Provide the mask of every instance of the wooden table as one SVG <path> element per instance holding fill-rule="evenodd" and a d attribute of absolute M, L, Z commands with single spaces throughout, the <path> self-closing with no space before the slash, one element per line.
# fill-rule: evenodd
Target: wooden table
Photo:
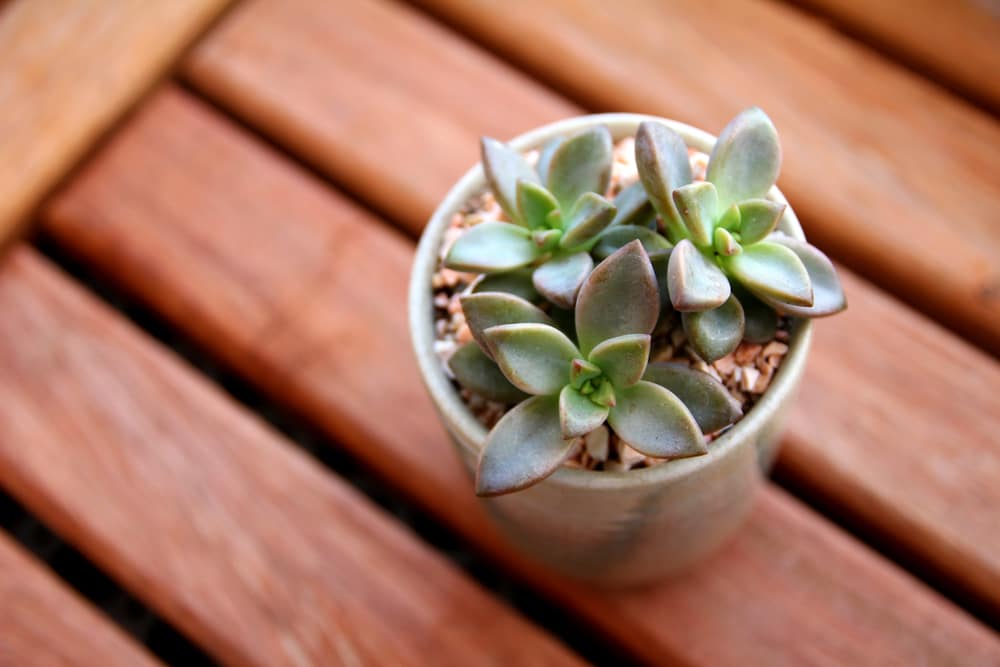
<path fill-rule="evenodd" d="M 417 0 L 413 5 L 386 0 L 84 0 L 16 1 L 0 7 L 0 238 L 8 239 L 0 265 L 0 511 L 0 629 L 0 665 L 224 664 L 228 665 L 567 664 L 579 663 L 1000 665 L 1000 261 L 1000 20 L 977 2 L 810 0 L 804 8 L 777 1 Z M 851 309 L 819 325 L 807 376 L 771 483 L 738 538 L 686 576 L 638 591 L 599 592 L 558 579 L 516 555 L 488 523 L 420 385 L 407 338 L 404 296 L 415 236 L 446 189 L 476 158 L 478 135 L 509 137 L 539 124 L 587 111 L 642 111 L 668 116 L 713 130 L 750 103 L 766 107 L 781 131 L 787 161 L 780 181 L 813 239 L 841 263 Z M 148 622 L 130 625 L 94 592 L 95 577 L 129 601 Z M 73 568 L 52 558 L 21 526 L 31 524 L 72 557 Z"/>

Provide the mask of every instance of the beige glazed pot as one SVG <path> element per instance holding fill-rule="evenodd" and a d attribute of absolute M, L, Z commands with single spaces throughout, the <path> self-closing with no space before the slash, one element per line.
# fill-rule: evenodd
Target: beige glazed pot
<path fill-rule="evenodd" d="M 668 575 L 700 561 L 730 538 L 747 517 L 777 451 L 777 439 L 792 396 L 804 370 L 810 342 L 811 324 L 803 319 L 793 329 L 789 350 L 772 384 L 758 403 L 732 428 L 709 445 L 709 454 L 625 472 L 594 471 L 564 467 L 536 486 L 504 496 L 482 499 L 493 517 L 514 545 L 559 573 L 601 585 L 635 585 Z M 433 215 L 421 238 L 412 272 L 409 296 L 410 331 L 422 377 L 467 469 L 472 473 L 488 432 L 468 410 L 435 355 L 431 279 L 436 269 L 442 240 L 451 218 L 466 201 L 486 188 L 482 167 L 477 164 L 453 187 Z M 693 148 L 709 154 L 716 139 L 712 135 L 675 121 L 634 114 L 603 114 L 573 118 L 541 127 L 517 138 L 510 144 L 521 152 L 540 147 L 555 136 L 567 136 L 594 124 L 606 124 L 616 141 L 634 135 L 641 121 L 655 119 L 670 125 Z M 789 206 L 778 228 L 799 240 L 804 238 L 799 222 Z M 786 203 L 778 188 L 773 188 L 768 197 Z"/>

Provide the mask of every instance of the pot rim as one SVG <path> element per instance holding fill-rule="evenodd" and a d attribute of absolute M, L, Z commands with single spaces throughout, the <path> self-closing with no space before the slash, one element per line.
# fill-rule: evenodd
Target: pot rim
<path fill-rule="evenodd" d="M 486 185 L 481 163 L 477 163 L 462 176 L 440 203 L 426 226 L 418 244 L 410 279 L 408 304 L 410 334 L 422 378 L 438 411 L 462 447 L 477 460 L 488 431 L 468 409 L 442 368 L 434 347 L 436 337 L 434 332 L 431 279 L 436 269 L 440 245 L 451 218 L 470 197 L 483 190 Z M 587 470 L 562 466 L 542 482 L 580 488 L 603 489 L 656 485 L 697 473 L 739 446 L 754 440 L 746 437 L 764 426 L 771 414 L 783 403 L 789 399 L 805 363 L 813 324 L 807 319 L 796 320 L 786 354 L 773 381 L 759 401 L 735 425 L 712 442 L 707 454 L 665 462 L 649 468 L 619 472 Z M 607 124 L 615 141 L 634 135 L 641 121 L 653 120 L 665 123 L 678 133 L 689 147 L 709 154 L 716 140 L 713 135 L 683 123 L 652 115 L 625 113 L 607 113 L 579 116 L 550 123 L 520 135 L 509 143 L 513 148 L 521 152 L 539 147 L 553 137 L 568 135 L 597 124 Z M 801 241 L 806 239 L 797 217 L 780 190 L 775 185 L 768 194 L 769 199 L 787 205 L 778 228 Z M 476 443 L 475 449 L 465 443 Z"/>

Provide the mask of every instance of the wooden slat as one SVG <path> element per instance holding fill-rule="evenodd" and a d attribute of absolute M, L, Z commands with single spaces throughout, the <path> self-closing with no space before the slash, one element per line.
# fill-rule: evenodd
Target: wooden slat
<path fill-rule="evenodd" d="M 613 6 L 600 0 L 512 0 L 424 0 L 420 3 L 447 17 L 594 109 L 642 111 L 667 115 L 717 132 L 737 110 L 755 103 L 768 109 L 781 132 L 786 159 L 781 182 L 815 241 L 844 262 L 993 352 L 1000 353 L 1000 240 L 996 202 L 1000 197 L 1000 128 L 994 120 L 803 15 L 769 0 L 735 0 L 722 7 L 696 0 L 662 3 L 628 0 Z M 364 159 L 395 167 L 359 187 L 369 201 L 387 201 L 381 182 L 406 183 L 388 194 L 418 191 L 426 173 L 442 162 L 438 144 L 453 141 L 455 132 L 427 133 L 425 107 L 436 109 L 431 119 L 460 114 L 468 135 L 458 165 L 464 165 L 479 133 L 509 134 L 534 124 L 523 92 L 510 98 L 506 85 L 493 91 L 486 83 L 512 76 L 458 39 L 442 37 L 440 29 L 424 20 L 421 39 L 396 3 L 373 0 L 332 5 L 311 0 L 249 0 L 196 48 L 184 71 L 197 87 L 353 186 L 350 175 Z M 376 68 L 397 71 L 401 83 L 374 94 L 372 79 L 355 79 L 347 72 Z M 459 175 L 458 168 L 425 185 L 418 201 L 436 201 L 443 185 Z M 380 127 L 411 127 L 407 141 L 379 142 Z M 550 101 L 537 121 L 578 111 Z M 507 120 L 506 133 L 493 122 L 475 122 L 484 112 Z M 369 132 L 356 131 L 347 120 L 361 114 Z M 400 217 L 412 225 L 423 220 L 411 211 Z"/>
<path fill-rule="evenodd" d="M 866 2 L 862 0 L 797 0 L 798 4 L 806 6 L 831 20 L 833 24 L 878 46 L 883 50 L 942 81 L 968 97 L 1000 113 L 1000 6 L 985 0 L 883 0 L 877 2 Z"/>
<path fill-rule="evenodd" d="M 94 667 L 153 667 L 159 663 L 118 628 L 70 590 L 42 565 L 0 532 L 0 648 L 0 665 L 7 667 Z"/>
<path fill-rule="evenodd" d="M 343 664 L 410 665 L 579 664 L 563 647 L 487 594 L 380 510 L 239 408 L 217 390 L 56 271 L 30 249 L 20 247 L 8 255 L 0 275 L 0 482 L 65 538 L 225 664 L 248 666 Z"/>
<path fill-rule="evenodd" d="M 94 142 L 162 75 L 193 39 L 220 13 L 230 0 L 89 0 L 82 2 L 17 0 L 2 8 L 0 15 L 0 208 L 0 249 L 42 197 L 56 184 Z"/>
<path fill-rule="evenodd" d="M 637 655 L 651 662 L 674 660 L 704 664 L 800 662 L 852 664 L 878 657 L 900 661 L 1000 659 L 1000 643 L 969 618 L 772 487 L 764 494 L 747 528 L 730 547 L 689 575 L 668 584 L 634 592 L 596 593 L 558 580 L 515 558 L 493 531 L 421 387 L 407 340 L 404 296 L 413 244 L 177 90 L 167 90 L 147 107 L 45 212 L 45 228 L 53 238 L 135 295 L 268 392 L 272 398 L 303 415 L 404 491 L 497 559 L 567 605 Z"/>
<path fill-rule="evenodd" d="M 357 1 L 333 9 L 298 0 L 298 5 L 249 1 L 200 44 L 185 71 L 200 87 L 283 140 L 292 126 L 301 140 L 293 146 L 317 161 L 370 202 L 383 202 L 386 182 L 401 194 L 385 207 L 413 233 L 420 228 L 447 187 L 475 158 L 467 154 L 476 145 L 477 115 L 484 106 L 483 131 L 506 137 L 560 115 L 578 112 L 523 77 L 514 86 L 510 70 L 420 16 L 387 2 Z M 846 314 L 819 323 L 814 366 L 786 449 L 789 470 L 858 517 L 1000 612 L 1000 531 L 986 529 L 1000 503 L 1000 489 L 993 482 L 1000 474 L 1000 416 L 994 405 L 1000 387 L 1000 365 L 893 302 L 867 284 L 847 276 L 850 307 Z M 397 134 L 427 138 L 422 145 L 382 139 L 377 132 L 356 133 L 353 125 L 331 119 L 363 117 L 372 128 L 391 124 Z M 495 81 L 509 114 L 498 119 L 490 104 L 454 104 L 454 100 L 479 100 Z M 426 118 L 398 112 L 419 105 L 442 111 L 432 116 L 435 133 L 425 133 Z M 393 155 L 391 160 L 375 159 L 363 178 L 350 178 L 355 162 L 369 155 Z M 378 94 L 381 71 L 398 72 L 385 94 Z M 285 70 L 297 72 L 298 84 L 288 85 Z M 856 391 L 853 378 L 866 378 L 864 391 Z M 373 80 L 351 78 L 354 71 L 364 72 Z M 907 268 L 919 278 L 924 266 Z M 321 27 L 309 38 L 311 25 Z"/>

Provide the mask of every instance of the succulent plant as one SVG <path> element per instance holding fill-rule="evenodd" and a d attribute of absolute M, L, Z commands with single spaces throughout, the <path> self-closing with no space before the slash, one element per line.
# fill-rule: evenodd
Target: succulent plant
<path fill-rule="evenodd" d="M 776 131 L 762 110 L 753 107 L 739 114 L 722 132 L 710 156 L 705 181 L 693 182 L 687 149 L 682 138 L 662 122 L 648 121 L 641 124 L 636 136 L 636 160 L 642 185 L 662 222 L 667 237 L 674 246 L 670 252 L 666 280 L 672 306 L 682 313 L 682 323 L 693 348 L 708 362 L 731 353 L 744 338 L 766 340 L 773 336 L 778 312 L 797 317 L 819 317 L 839 312 L 847 305 L 832 262 L 813 246 L 775 231 L 786 205 L 765 198 L 777 178 L 782 159 Z"/>
<path fill-rule="evenodd" d="M 493 396 L 516 392 L 529 396 L 504 415 L 490 432 L 479 460 L 476 487 L 478 495 L 496 495 L 524 488 L 548 476 L 571 454 L 574 440 L 607 422 L 632 448 L 653 457 L 687 457 L 707 452 L 702 428 L 716 430 L 734 421 L 742 411 L 721 384 L 706 374 L 674 365 L 648 365 L 652 332 L 659 316 L 660 294 L 650 258 L 639 240 L 633 240 L 601 262 L 585 279 L 575 307 L 575 341 L 557 328 L 543 311 L 518 296 L 498 292 L 469 294 L 462 299 L 463 311 L 483 355 L 475 360 L 476 368 L 485 369 L 493 358 L 501 378 L 490 370 L 473 371 L 464 358 L 451 360 L 457 377 L 490 378 L 479 383 Z M 463 348 L 455 357 L 476 354 Z M 688 409 L 684 396 L 696 407 Z"/>
<path fill-rule="evenodd" d="M 528 297 L 534 291 L 559 308 L 572 309 L 580 288 L 596 262 L 631 240 L 639 239 L 651 250 L 670 248 L 669 242 L 647 226 L 654 214 L 640 183 L 626 189 L 612 202 L 606 199 L 613 155 L 611 134 L 605 126 L 599 126 L 550 142 L 541 153 L 536 167 L 532 167 L 519 153 L 494 139 L 482 138 L 482 162 L 490 188 L 509 221 L 490 221 L 474 226 L 457 239 L 445 258 L 445 264 L 452 269 L 488 274 L 477 291 L 505 291 Z M 615 233 L 602 234 L 611 226 L 623 228 Z"/>
<path fill-rule="evenodd" d="M 705 181 L 694 182 L 685 141 L 663 122 L 642 122 L 635 138 L 639 181 L 620 191 L 613 202 L 607 200 L 613 149 L 609 130 L 601 125 L 546 144 L 534 168 L 515 150 L 492 139 L 482 139 L 483 163 L 488 184 L 508 220 L 484 222 L 467 229 L 447 251 L 446 267 L 481 274 L 459 299 L 472 339 L 453 354 L 447 365 L 459 384 L 481 396 L 511 407 L 491 429 L 478 462 L 476 493 L 486 496 L 508 493 L 535 484 L 554 472 L 572 452 L 580 437 L 607 423 L 622 441 L 647 456 L 665 458 L 696 456 L 707 452 L 704 434 L 717 432 L 742 416 L 742 406 L 716 378 L 681 363 L 650 363 L 652 335 L 666 332 L 679 312 L 689 344 L 708 363 L 731 353 L 744 340 L 763 343 L 774 339 L 781 315 L 810 318 L 833 314 L 847 307 L 833 263 L 814 246 L 776 230 L 786 206 L 767 198 L 781 165 L 776 129 L 761 109 L 744 110 L 723 130 L 709 159 Z"/>

